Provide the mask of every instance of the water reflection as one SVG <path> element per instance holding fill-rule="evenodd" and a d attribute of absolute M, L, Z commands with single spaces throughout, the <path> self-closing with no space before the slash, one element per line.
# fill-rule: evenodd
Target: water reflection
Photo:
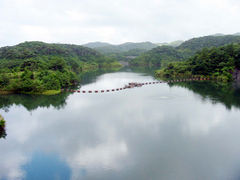
<path fill-rule="evenodd" d="M 240 84 L 236 82 L 234 83 L 227 83 L 229 84 L 219 82 L 209 81 L 205 81 L 201 82 L 197 81 L 198 82 L 185 82 L 173 84 L 170 84 L 170 86 L 177 86 L 186 88 L 192 91 L 197 94 L 201 95 L 202 99 L 204 100 L 211 99 L 212 103 L 216 104 L 217 103 L 221 103 L 225 105 L 227 109 L 231 109 L 233 107 L 240 108 Z"/>
<path fill-rule="evenodd" d="M 48 108 L 52 106 L 53 107 L 57 109 L 61 109 L 65 107 L 67 98 L 71 93 L 67 93 L 65 92 L 58 95 L 44 96 L 46 95 L 28 95 L 22 94 L 4 95 L 0 95 L 0 109 L 2 109 L 6 112 L 8 112 L 8 110 L 11 106 L 15 105 L 24 106 L 28 111 L 32 111 L 37 109 L 38 108 Z M 97 81 L 98 76 L 99 76 L 106 73 L 106 71 L 102 70 L 98 70 L 100 71 L 97 71 L 85 73 L 81 76 L 81 85 L 83 86 L 90 83 L 95 83 L 93 82 Z"/>
<path fill-rule="evenodd" d="M 8 113 L 0 111 L 8 121 L 8 135 L 6 140 L 0 140 L 0 162 L 0 179 L 80 179 L 89 180 L 102 179 L 106 180 L 119 179 L 143 180 L 174 179 L 212 179 L 239 179 L 240 143 L 237 138 L 240 134 L 239 108 L 233 108 L 229 110 L 221 103 L 213 104 L 211 99 L 207 98 L 203 102 L 201 96 L 196 95 L 193 91 L 177 86 L 170 87 L 166 84 L 145 86 L 115 93 L 101 94 L 70 94 L 63 108 L 57 109 L 52 106 L 48 108 L 39 108 L 30 113 L 24 106 L 11 106 Z M 95 82 L 81 87 L 86 89 L 90 88 L 115 87 L 130 81 L 144 82 L 153 80 L 152 76 L 145 76 L 141 74 L 120 72 L 105 74 L 97 78 Z"/>
<path fill-rule="evenodd" d="M 7 95 L 0 95 L 0 109 L 5 109 L 3 110 L 8 111 L 9 108 L 14 105 L 19 105 L 23 106 L 29 111 L 35 110 L 36 109 L 40 107 L 41 108 L 45 107 L 48 108 L 52 106 L 58 109 L 64 108 L 64 107 L 66 104 L 66 100 L 69 94 L 70 93 L 62 93 L 58 95 L 47 96 L 43 95 L 25 95 L 21 94 Z"/>
<path fill-rule="evenodd" d="M 144 75 L 144 74 L 147 75 L 154 76 L 155 75 L 155 71 L 159 69 L 160 68 L 155 67 L 157 68 L 142 67 L 129 67 L 131 68 L 127 67 L 125 67 L 127 68 L 122 70 L 124 71 L 129 70 L 131 72 L 140 73 Z"/>
<path fill-rule="evenodd" d="M 6 126 L 4 121 L 1 121 L 1 114 L 0 116 L 0 140 L 2 138 L 6 138 L 7 134 L 6 133 Z"/>
<path fill-rule="evenodd" d="M 96 71 L 86 72 L 85 73 L 81 75 L 80 80 L 81 78 L 81 85 L 83 85 L 95 82 L 97 80 L 98 76 L 108 73 L 112 73 L 118 71 L 124 71 L 125 73 L 125 68 L 120 68 L 122 69 L 114 70 L 115 69 L 109 70 L 110 69 L 106 70 L 102 69 Z"/>
<path fill-rule="evenodd" d="M 24 180 L 30 180 L 39 179 L 39 175 L 41 175 L 41 179 L 48 180 L 52 179 L 52 180 L 56 179 L 57 180 L 61 180 L 70 179 L 71 170 L 70 169 L 60 158 L 55 155 L 57 154 L 55 154 L 35 153 L 32 157 L 31 161 L 27 163 L 27 164 L 23 166 L 23 170 L 26 172 Z"/>

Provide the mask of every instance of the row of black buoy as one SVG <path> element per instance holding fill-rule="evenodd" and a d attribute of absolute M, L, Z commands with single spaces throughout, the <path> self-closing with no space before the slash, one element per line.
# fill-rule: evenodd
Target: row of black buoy
<path fill-rule="evenodd" d="M 130 83 L 127 85 L 121 88 L 112 89 L 102 90 L 81 90 L 65 89 L 60 90 L 63 92 L 73 92 L 86 94 L 84 93 L 103 93 L 112 92 L 121 91 L 127 89 L 129 89 L 137 87 L 141 87 L 145 85 L 157 84 L 166 83 L 184 82 L 187 81 L 196 81 L 200 80 L 201 81 L 210 80 L 210 78 L 191 78 L 187 79 L 180 79 L 176 80 L 162 81 L 153 82 L 139 83 Z"/>

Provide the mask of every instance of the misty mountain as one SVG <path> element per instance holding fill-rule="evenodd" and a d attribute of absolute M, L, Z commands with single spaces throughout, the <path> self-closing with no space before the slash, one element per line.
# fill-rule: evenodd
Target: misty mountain
<path fill-rule="evenodd" d="M 180 40 L 176 41 L 175 41 L 168 43 L 158 43 L 159 46 L 169 46 L 176 47 L 181 45 L 184 41 Z"/>
<path fill-rule="evenodd" d="M 92 49 L 96 48 L 108 46 L 113 46 L 109 43 L 101 42 L 89 42 L 91 43 L 83 44 L 82 46 L 90 48 L 94 48 Z"/>
<path fill-rule="evenodd" d="M 187 50 L 192 52 L 192 54 L 193 54 L 198 51 L 202 50 L 203 48 L 218 47 L 233 43 L 240 43 L 240 36 L 228 35 L 224 35 L 226 36 L 207 36 L 196 38 L 191 39 L 187 41 L 186 41 L 180 45 L 177 49 L 182 50 Z"/>
<path fill-rule="evenodd" d="M 154 44 L 150 42 L 145 42 L 135 43 L 129 42 L 118 45 L 113 45 L 108 43 L 96 42 L 94 43 L 90 43 L 83 45 L 83 46 L 92 48 L 96 50 L 101 53 L 106 54 L 112 54 L 128 52 L 128 51 L 136 49 L 140 49 L 146 51 L 150 50 L 158 46 L 157 44 Z"/>
<path fill-rule="evenodd" d="M 240 32 L 236 33 L 232 35 L 239 36 L 240 36 Z"/>
<path fill-rule="evenodd" d="M 212 35 L 210 36 L 226 36 L 227 34 L 219 33 L 217 33 Z M 232 34 L 230 34 L 228 35 L 239 36 L 240 36 L 240 32 Z"/>
<path fill-rule="evenodd" d="M 184 42 L 179 46 L 178 47 L 164 46 L 160 46 L 144 53 L 142 54 L 138 57 L 132 60 L 131 60 L 130 64 L 132 65 L 147 66 L 161 66 L 170 62 L 177 61 L 181 61 L 186 60 L 195 54 L 196 54 L 196 52 L 200 51 L 204 48 L 219 47 L 230 44 L 235 44 L 240 43 L 240 36 L 232 35 L 218 36 L 214 36 L 210 35 L 212 36 L 198 37 L 200 38 L 194 38 Z"/>

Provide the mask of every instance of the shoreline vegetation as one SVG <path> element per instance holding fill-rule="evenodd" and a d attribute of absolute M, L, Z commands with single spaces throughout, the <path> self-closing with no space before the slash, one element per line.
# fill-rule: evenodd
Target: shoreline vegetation
<path fill-rule="evenodd" d="M 171 78 L 186 77 L 190 77 L 194 75 L 200 75 L 209 76 L 220 81 L 227 82 L 231 81 L 235 79 L 240 80 L 240 35 L 224 35 L 222 36 L 207 36 L 196 38 L 194 38 L 184 42 L 177 47 L 165 46 L 160 46 L 142 54 L 136 58 L 132 59 L 129 63 L 131 66 L 154 67 L 160 69 L 155 72 L 155 77 L 160 78 Z"/>
<path fill-rule="evenodd" d="M 99 67 L 95 65 L 89 66 L 87 68 L 85 67 L 81 74 L 76 74 L 77 77 L 76 78 L 75 84 L 71 84 L 70 86 L 65 86 L 58 89 L 52 89 L 41 91 L 21 91 L 9 89 L 9 90 L 6 88 L 0 89 L 0 95 L 20 94 L 24 94 L 39 95 L 54 95 L 59 94 L 62 92 L 61 89 L 66 88 L 72 87 L 76 87 L 76 85 L 81 83 L 80 76 L 90 72 L 95 72 L 99 70 L 103 70 L 116 71 L 122 68 L 122 65 L 118 63 L 115 62 L 109 65 Z M 0 80 L 1 82 L 1 77 L 2 75 L 0 73 Z"/>
<path fill-rule="evenodd" d="M 201 51 L 197 53 L 186 61 L 180 62 L 169 63 L 167 67 L 160 69 L 155 72 L 155 76 L 161 78 L 174 78 L 178 77 L 201 76 L 207 76 L 216 80 L 224 82 L 230 82 L 234 80 L 239 80 L 240 74 L 239 72 L 240 68 L 240 44 L 232 44 L 216 48 L 217 47 L 209 48 L 205 48 Z"/>
<path fill-rule="evenodd" d="M 156 69 L 154 76 L 157 78 L 170 78 L 168 79 L 196 76 L 206 76 L 225 82 L 229 82 L 235 79 L 240 79 L 240 36 L 234 35 L 227 35 L 225 36 L 208 36 L 191 39 L 182 43 L 178 46 L 158 46 L 151 43 L 126 43 L 119 47 L 114 45 L 115 50 L 110 53 L 102 52 L 97 48 L 92 48 L 77 45 L 65 44 L 52 44 L 35 41 L 21 43 L 17 45 L 4 47 L 0 48 L 0 94 L 33 94 L 52 95 L 61 93 L 61 89 L 71 88 L 75 88 L 81 84 L 81 77 L 84 73 L 93 72 L 100 70 L 116 71 L 123 67 L 119 61 L 124 57 L 128 57 L 127 64 L 133 67 L 147 67 Z M 119 53 L 124 54 L 126 50 L 130 50 L 127 54 L 118 57 Z M 100 49 L 113 50 L 105 46 Z M 133 48 L 143 48 L 141 52 Z M 119 52 L 121 48 L 123 52 Z"/>
<path fill-rule="evenodd" d="M 57 44 L 51 44 L 40 42 L 26 42 L 13 46 L 0 48 L 0 94 L 33 94 L 52 95 L 61 93 L 61 89 L 71 87 L 76 87 L 80 82 L 80 76 L 85 73 L 99 70 L 100 69 L 108 69 L 112 70 L 119 69 L 123 66 L 114 59 L 105 56 L 92 49 L 77 45 Z"/>

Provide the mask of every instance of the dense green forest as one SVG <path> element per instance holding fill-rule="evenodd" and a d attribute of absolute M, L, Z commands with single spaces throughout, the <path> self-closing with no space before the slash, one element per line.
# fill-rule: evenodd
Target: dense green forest
<path fill-rule="evenodd" d="M 0 87 L 1 93 L 7 93 L 11 92 L 18 93 L 38 93 L 40 94 L 57 93 L 61 90 L 59 89 L 75 85 L 80 81 L 78 75 L 84 72 L 96 70 L 100 68 L 111 68 L 120 67 L 121 65 L 112 58 L 107 57 L 92 49 L 77 45 L 57 44 L 49 44 L 41 42 L 26 42 L 15 46 L 0 48 Z"/>
<path fill-rule="evenodd" d="M 149 51 L 130 61 L 131 66 L 136 66 L 155 67 L 159 67 L 170 62 L 178 61 L 182 61 L 187 56 L 186 53 L 179 51 L 176 48 L 168 46 L 162 46 L 153 49 Z"/>
<path fill-rule="evenodd" d="M 198 38 L 194 38 L 187 41 L 183 43 L 179 46 L 176 48 L 179 50 L 188 50 L 194 54 L 195 53 L 198 51 L 202 50 L 203 48 L 218 47 L 223 46 L 229 44 L 236 43 L 240 43 L 240 36 L 230 35 L 227 35 L 223 36 L 207 36 Z"/>
<path fill-rule="evenodd" d="M 192 57 L 187 60 L 188 61 L 171 63 L 166 67 L 156 72 L 157 77 L 163 77 L 172 78 L 196 75 L 203 75 L 212 77 L 218 79 L 222 81 L 231 81 L 233 77 L 233 73 L 238 71 L 240 68 L 240 44 L 232 44 L 220 47 L 205 48 L 201 51 L 197 53 Z"/>
<path fill-rule="evenodd" d="M 132 49 L 125 52 L 117 53 L 110 53 L 106 55 L 109 57 L 115 59 L 118 61 L 130 61 L 130 60 L 135 58 L 139 56 L 148 50 L 142 49 Z"/>
<path fill-rule="evenodd" d="M 118 45 L 113 45 L 108 43 L 102 42 L 95 42 L 84 44 L 83 46 L 87 47 L 92 48 L 101 53 L 106 55 L 119 61 L 129 61 L 133 59 L 150 50 L 159 46 L 165 46 L 176 47 L 182 44 L 185 41 L 173 41 L 175 42 L 165 43 L 159 43 L 155 44 L 150 42 L 130 43 L 132 42 L 125 43 Z"/>
<path fill-rule="evenodd" d="M 198 38 L 194 38 L 184 42 L 180 45 L 176 47 L 165 46 L 161 46 L 153 49 L 144 53 L 138 57 L 130 61 L 130 64 L 134 66 L 150 66 L 148 67 L 155 66 L 159 67 L 161 66 L 165 66 L 170 62 L 187 60 L 199 51 L 200 51 L 204 48 L 216 47 L 220 47 L 229 44 L 236 43 L 240 43 L 240 36 L 234 35 L 226 35 L 224 36 L 207 36 Z"/>

